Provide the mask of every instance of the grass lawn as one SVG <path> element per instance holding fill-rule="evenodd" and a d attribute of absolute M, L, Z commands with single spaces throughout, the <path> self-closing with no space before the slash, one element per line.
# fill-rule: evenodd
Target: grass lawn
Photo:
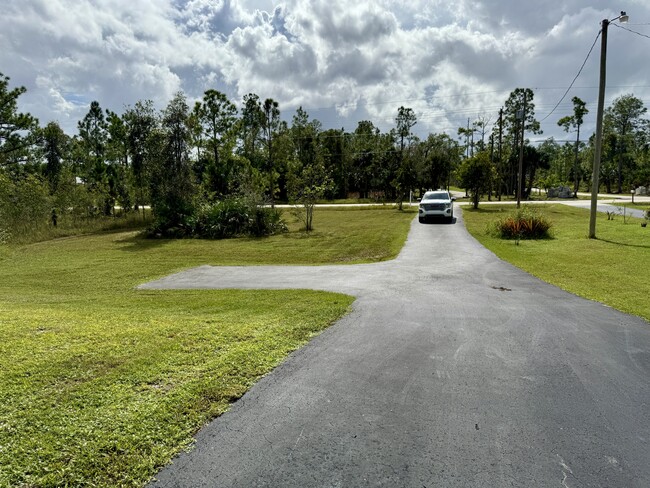
<path fill-rule="evenodd" d="M 633 204 L 629 201 L 623 202 L 618 201 L 609 202 L 613 205 L 641 210 L 650 211 L 650 202 L 644 201 L 640 202 L 636 200 Z"/>
<path fill-rule="evenodd" d="M 209 420 L 222 413 L 258 379 L 276 366 L 290 353 L 348 311 L 353 298 L 339 294 L 309 291 L 135 291 L 136 284 L 199 264 L 306 264 L 377 261 L 394 257 L 404 243 L 414 213 L 391 210 L 315 210 L 315 231 L 309 235 L 297 231 L 298 223 L 291 223 L 292 232 L 270 238 L 217 241 L 191 240 L 142 240 L 135 231 L 106 233 L 67 238 L 8 248 L 0 246 L 0 486 L 34 487 L 75 486 L 141 486 L 178 451 L 191 445 L 193 433 Z"/>
<path fill-rule="evenodd" d="M 466 225 L 471 234 L 499 257 L 548 282 L 578 295 L 604 303 L 619 310 L 639 316 L 650 321 L 650 303 L 647 292 L 647 269 L 650 269 L 650 227 L 641 228 L 642 219 L 628 218 L 625 224 L 621 216 L 608 221 L 605 214 L 598 213 L 596 232 L 598 239 L 588 239 L 589 219 L 589 210 L 570 207 L 558 204 L 534 208 L 540 213 L 546 216 L 553 222 L 552 239 L 532 241 L 521 241 L 517 246 L 515 241 L 498 239 L 487 232 L 488 225 L 513 211 L 512 207 L 485 206 L 475 210 L 465 207 L 462 211 Z"/>

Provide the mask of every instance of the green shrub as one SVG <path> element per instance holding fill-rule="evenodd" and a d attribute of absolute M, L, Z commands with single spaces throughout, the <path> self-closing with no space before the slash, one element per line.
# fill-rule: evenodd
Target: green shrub
<path fill-rule="evenodd" d="M 255 206 L 252 210 L 252 216 L 249 222 L 249 234 L 257 237 L 275 234 L 288 231 L 286 224 L 282 218 L 282 214 L 280 210 L 274 208 L 258 206 Z"/>
<path fill-rule="evenodd" d="M 544 216 L 538 213 L 536 210 L 529 207 L 523 207 L 518 209 L 512 214 L 496 222 L 495 227 L 495 234 L 504 239 L 542 239 L 550 237 L 549 231 L 553 224 Z"/>
<path fill-rule="evenodd" d="M 11 235 L 8 230 L 4 229 L 5 228 L 0 227 L 0 245 L 5 244 L 6 244 L 10 241 Z"/>
<path fill-rule="evenodd" d="M 196 207 L 193 213 L 174 226 L 165 226 L 163 220 L 159 220 L 149 231 L 149 236 L 154 237 L 177 238 L 190 237 L 214 239 L 220 239 L 246 235 L 255 236 L 264 236 L 286 231 L 287 227 L 282 218 L 279 210 L 261 206 L 249 199 L 232 197 L 213 203 L 205 203 Z"/>
<path fill-rule="evenodd" d="M 0 174 L 0 223 L 1 227 L 0 232 L 0 240 L 6 242 L 10 241 L 19 242 L 32 240 L 47 230 L 50 223 L 52 208 L 52 202 L 49 196 L 47 184 L 35 175 L 27 175 L 13 179 L 4 174 Z"/>
<path fill-rule="evenodd" d="M 195 213 L 190 219 L 190 226 L 192 229 L 192 236 L 217 239 L 235 236 L 244 234 L 249 220 L 249 209 L 243 201 L 238 199 L 230 198 L 218 202 L 215 204 L 205 204 L 199 207 Z"/>

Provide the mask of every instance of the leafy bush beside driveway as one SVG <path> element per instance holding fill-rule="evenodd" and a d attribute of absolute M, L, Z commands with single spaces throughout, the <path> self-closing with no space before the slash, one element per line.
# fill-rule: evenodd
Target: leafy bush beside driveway
<path fill-rule="evenodd" d="M 497 221 L 494 227 L 495 233 L 500 237 L 506 239 L 542 239 L 550 237 L 549 231 L 552 226 L 551 221 L 537 210 L 525 205 L 511 214 Z"/>

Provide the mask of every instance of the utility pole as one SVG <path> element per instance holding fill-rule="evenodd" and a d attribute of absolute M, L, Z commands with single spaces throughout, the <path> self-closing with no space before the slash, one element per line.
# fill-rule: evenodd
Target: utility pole
<path fill-rule="evenodd" d="M 470 156 L 470 149 L 469 136 L 470 122 L 470 118 L 468 118 L 467 121 L 466 143 L 466 157 L 469 158 Z"/>
<path fill-rule="evenodd" d="M 498 157 L 500 178 L 500 185 L 498 191 L 498 200 L 501 201 L 501 198 L 503 182 L 502 146 L 503 122 L 503 108 L 500 108 L 499 113 L 499 129 L 498 152 Z"/>
<path fill-rule="evenodd" d="M 517 197 L 517 208 L 520 208 L 521 202 L 522 193 L 523 171 L 523 158 L 525 138 L 525 127 L 526 113 L 527 93 L 524 88 L 523 107 L 521 113 L 521 142 L 519 158 L 519 163 Z"/>
<path fill-rule="evenodd" d="M 473 157 L 474 155 L 474 127 L 472 127 L 471 135 L 470 152 L 470 156 Z M 469 122 L 469 119 L 468 120 Z M 469 124 L 468 125 L 469 127 Z"/>
<path fill-rule="evenodd" d="M 599 177 L 602 149 L 603 116 L 604 110 L 604 103 L 606 83 L 606 69 L 607 41 L 608 27 L 611 21 L 607 19 L 602 20 L 601 41 L 600 74 L 597 114 L 596 133 L 592 179 L 592 188 L 590 214 L 589 238 L 596 238 L 596 225 L 597 199 L 599 188 Z M 612 20 L 619 20 L 623 23 L 629 21 L 625 11 L 621 11 L 621 15 Z"/>
<path fill-rule="evenodd" d="M 490 160 L 494 165 L 494 134 L 490 134 L 489 138 L 490 150 Z"/>
<path fill-rule="evenodd" d="M 577 127 L 577 133 L 575 149 L 574 154 L 575 152 L 574 165 L 574 198 L 578 198 L 579 180 L 578 172 L 579 162 L 579 155 L 580 133 L 580 124 Z"/>
<path fill-rule="evenodd" d="M 607 39 L 609 20 L 605 18 L 602 22 L 601 43 L 600 72 L 599 90 L 597 112 L 596 135 L 593 167 L 592 180 L 592 188 L 590 214 L 589 238 L 596 238 L 596 223 L 597 201 L 599 186 L 599 176 L 602 148 L 602 135 L 603 123 L 604 103 L 606 83 L 606 67 L 607 45 Z"/>
<path fill-rule="evenodd" d="M 493 166 L 494 164 L 494 135 L 492 132 L 489 137 L 490 153 L 490 162 Z M 489 189 L 488 192 L 488 201 L 491 201 L 492 193 L 493 188 L 494 184 L 492 184 Z"/>

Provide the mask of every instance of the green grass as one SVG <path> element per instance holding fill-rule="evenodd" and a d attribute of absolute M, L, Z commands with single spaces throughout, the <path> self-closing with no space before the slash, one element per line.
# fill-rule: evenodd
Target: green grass
<path fill-rule="evenodd" d="M 406 208 L 402 213 L 392 207 L 324 208 L 316 208 L 314 215 L 314 231 L 307 233 L 298 231 L 303 224 L 298 222 L 289 210 L 285 210 L 283 214 L 287 219 L 290 232 L 269 238 L 251 239 L 236 239 L 220 242 L 220 264 L 236 264 L 240 262 L 242 252 L 248 256 L 246 264 L 297 264 L 356 263 L 381 261 L 395 257 L 404 244 L 411 221 L 417 212 L 417 208 Z"/>
<path fill-rule="evenodd" d="M 134 232 L 116 232 L 66 238 L 15 247 L 0 246 L 0 486 L 34 487 L 77 486 L 141 486 L 178 451 L 191 445 L 193 435 L 203 424 L 226 410 L 229 404 L 293 351 L 348 311 L 353 298 L 339 294 L 310 291 L 135 291 L 136 284 L 199 264 L 302 264 L 376 261 L 393 257 L 403 245 L 413 214 L 391 210 L 315 210 L 316 231 L 308 235 L 295 231 L 271 238 L 218 241 L 196 240 L 143 240 Z"/>
<path fill-rule="evenodd" d="M 650 302 L 647 295 L 647 278 L 645 270 L 650 269 L 650 228 L 640 226 L 641 219 L 628 218 L 626 223 L 620 218 L 608 221 L 606 215 L 598 213 L 596 232 L 598 239 L 588 239 L 589 211 L 558 204 L 535 208 L 553 222 L 552 239 L 520 241 L 518 246 L 515 240 L 503 240 L 490 234 L 487 229 L 488 225 L 513 211 L 511 207 L 484 207 L 477 210 L 463 208 L 463 214 L 466 225 L 471 234 L 485 246 L 501 258 L 546 281 L 578 295 L 604 303 L 619 310 L 642 317 L 650 322 Z"/>
<path fill-rule="evenodd" d="M 632 206 L 636 208 L 650 209 L 650 202 L 646 201 L 638 202 L 640 201 L 635 201 L 634 203 L 628 202 L 627 205 Z"/>
<path fill-rule="evenodd" d="M 650 210 L 650 202 L 640 202 L 636 201 L 632 203 L 629 201 L 624 202 L 618 201 L 612 201 L 611 204 L 617 206 L 622 207 L 626 207 L 645 211 Z"/>
<path fill-rule="evenodd" d="M 382 204 L 390 206 L 394 206 L 394 202 L 388 202 L 381 199 L 361 198 L 341 198 L 339 199 L 334 199 L 328 200 L 326 199 L 320 200 L 316 203 L 325 205 L 342 204 Z"/>
<path fill-rule="evenodd" d="M 139 229 L 152 223 L 151 213 L 147 208 L 143 214 L 141 210 L 137 212 L 133 211 L 125 214 L 120 212 L 114 216 L 77 217 L 67 214 L 58 217 L 56 227 L 48 220 L 38 225 L 32 222 L 31 225 L 25 225 L 21 232 L 10 232 L 10 240 L 11 244 L 25 244 L 64 237 L 108 231 Z"/>

